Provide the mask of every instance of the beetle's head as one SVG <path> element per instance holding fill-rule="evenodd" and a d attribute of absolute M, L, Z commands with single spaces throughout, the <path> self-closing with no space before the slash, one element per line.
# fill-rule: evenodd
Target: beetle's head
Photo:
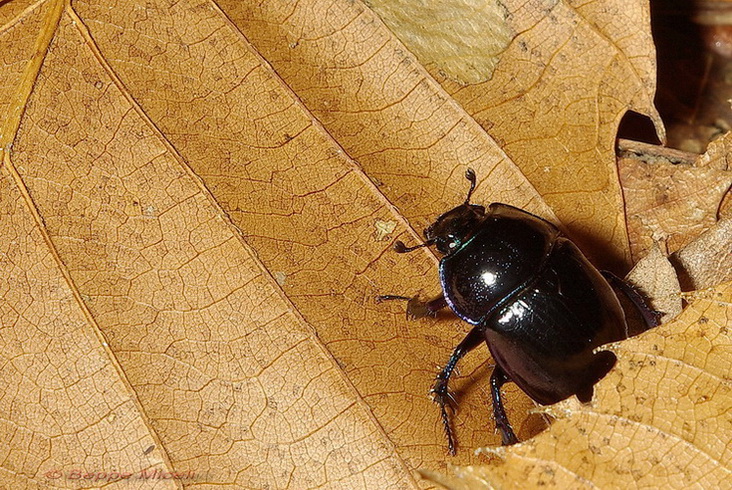
<path fill-rule="evenodd" d="M 443 214 L 431 225 L 423 232 L 428 242 L 432 242 L 441 253 L 447 255 L 460 249 L 462 245 L 468 241 L 472 236 L 480 223 L 485 218 L 485 208 L 482 206 L 465 203 Z"/>
<path fill-rule="evenodd" d="M 469 203 L 470 198 L 476 185 L 476 177 L 473 169 L 467 169 L 465 175 L 470 183 L 470 188 L 464 203 L 443 214 L 431 225 L 424 232 L 426 240 L 424 244 L 413 247 L 407 247 L 400 241 L 395 242 L 395 250 L 400 253 L 408 252 L 421 247 L 435 245 L 442 254 L 448 255 L 456 251 L 471 238 L 480 223 L 485 217 L 485 207 Z"/>

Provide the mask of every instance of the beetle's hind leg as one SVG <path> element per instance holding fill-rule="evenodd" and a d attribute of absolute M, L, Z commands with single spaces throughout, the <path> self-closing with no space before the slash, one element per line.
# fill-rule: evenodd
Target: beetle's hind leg
<path fill-rule="evenodd" d="M 501 388 L 504 383 L 510 380 L 507 375 L 499 365 L 496 365 L 490 379 L 491 389 L 491 393 L 494 415 L 496 426 L 501 433 L 503 445 L 509 445 L 516 444 L 518 440 L 509 421 L 502 401 Z"/>
<path fill-rule="evenodd" d="M 449 360 L 439 374 L 437 375 L 435 384 L 431 391 L 434 401 L 439 405 L 441 413 L 441 417 L 448 441 L 448 450 L 451 455 L 455 455 L 455 442 L 450 419 L 447 409 L 454 400 L 448 388 L 449 380 L 459 360 L 467 353 L 482 343 L 485 339 L 484 333 L 482 329 L 478 327 L 474 327 L 458 345 L 454 350 Z"/>
<path fill-rule="evenodd" d="M 610 285 L 619 289 L 634 305 L 644 320 L 647 329 L 659 326 L 662 313 L 651 308 L 647 300 L 637 288 L 625 280 L 606 270 L 600 272 L 610 284 Z"/>

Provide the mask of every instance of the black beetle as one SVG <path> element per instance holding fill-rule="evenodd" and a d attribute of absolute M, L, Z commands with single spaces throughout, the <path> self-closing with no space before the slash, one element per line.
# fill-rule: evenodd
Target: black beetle
<path fill-rule="evenodd" d="M 628 330 L 623 309 L 609 281 L 621 289 L 640 309 L 649 325 L 656 325 L 656 312 L 647 307 L 635 290 L 611 274 L 598 271 L 569 239 L 563 236 L 555 225 L 535 215 L 506 204 L 493 203 L 487 208 L 469 202 L 477 181 L 474 171 L 469 168 L 465 174 L 471 185 L 465 202 L 440 216 L 425 231 L 426 243 L 409 248 L 399 241 L 394 244 L 395 251 L 402 253 L 433 245 L 445 256 L 440 260 L 439 275 L 444 294 L 426 303 L 414 298 L 393 295 L 379 296 L 378 300 L 397 299 L 409 300 L 407 312 L 413 318 L 434 314 L 448 305 L 457 316 L 474 326 L 454 350 L 431 391 L 440 408 L 451 454 L 455 454 L 455 444 L 447 409 L 452 397 L 448 389 L 449 379 L 458 362 L 465 354 L 485 341 L 496 363 L 490 381 L 494 415 L 504 446 L 518 442 L 504 409 L 500 389 L 505 382 L 513 381 L 537 403 L 548 405 L 576 395 L 580 401 L 587 402 L 592 398 L 594 384 L 612 368 L 617 358 L 609 351 L 593 352 L 599 345 L 627 338 Z"/>

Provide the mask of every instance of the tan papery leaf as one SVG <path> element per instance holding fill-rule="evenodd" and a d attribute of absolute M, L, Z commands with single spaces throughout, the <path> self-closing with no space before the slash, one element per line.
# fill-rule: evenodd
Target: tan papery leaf
<path fill-rule="evenodd" d="M 626 277 L 626 280 L 639 289 L 649 301 L 649 306 L 662 314 L 662 319 L 668 320 L 677 316 L 682 310 L 682 298 L 680 286 L 676 271 L 657 243 L 656 243 L 645 257 L 640 260 Z"/>
<path fill-rule="evenodd" d="M 444 467 L 447 446 L 436 408 L 428 395 L 435 374 L 468 327 L 450 317 L 421 323 L 405 321 L 403 304 L 374 304 L 375 295 L 386 293 L 434 294 L 438 289 L 434 255 L 424 252 L 399 257 L 391 248 L 396 237 L 417 243 L 417 237 L 384 194 L 341 149 L 221 11 L 204 2 L 106 4 L 41 2 L 18 11 L 0 32 L 0 46 L 5 46 L 2 93 L 3 202 L 2 275 L 3 376 L 12 388 L 4 397 L 3 486 L 92 486 L 123 479 L 140 486 L 225 484 L 246 487 L 414 487 L 416 466 Z M 418 185 L 413 212 L 425 218 L 463 200 L 468 186 L 462 175 L 469 164 L 482 178 L 474 199 L 508 201 L 552 218 L 552 213 L 526 179 L 474 122 L 446 97 L 436 100 L 437 87 L 424 72 L 415 83 L 433 89 L 401 110 L 419 119 L 419 110 L 433 111 L 444 124 L 428 124 L 411 134 L 424 138 L 425 148 L 393 160 L 391 170 L 400 175 L 390 191 L 407 194 L 414 180 L 430 179 L 433 199 L 427 201 Z M 486 419 L 488 400 L 478 381 L 490 367 L 485 354 L 468 358 L 454 387 L 462 400 L 455 424 L 462 449 L 455 461 L 474 462 L 470 448 L 499 439 Z M 526 412 L 532 403 L 516 389 L 507 394 L 519 435 L 527 438 L 540 428 Z M 445 162 L 409 179 L 412 163 L 432 153 Z"/>

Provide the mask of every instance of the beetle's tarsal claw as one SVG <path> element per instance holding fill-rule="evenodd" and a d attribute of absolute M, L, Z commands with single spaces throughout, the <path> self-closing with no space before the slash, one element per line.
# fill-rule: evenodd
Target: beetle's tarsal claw
<path fill-rule="evenodd" d="M 407 248 L 403 242 L 399 240 L 397 240 L 394 244 L 393 248 L 395 252 L 400 253 L 405 253 L 407 252 Z"/>
<path fill-rule="evenodd" d="M 454 437 L 450 422 L 450 417 L 443 405 L 441 408 L 441 416 L 443 425 L 448 441 L 448 451 L 450 455 L 454 456 L 456 453 Z"/>
<path fill-rule="evenodd" d="M 454 456 L 456 453 L 454 436 L 452 428 L 450 415 L 448 412 L 448 407 L 455 414 L 457 404 L 455 398 L 447 389 L 444 379 L 439 378 L 438 374 L 438 382 L 434 388 L 430 390 L 433 400 L 439 405 L 442 423 L 448 442 L 448 450 L 449 454 Z"/>
<path fill-rule="evenodd" d="M 438 376 L 434 387 L 430 391 L 431 396 L 433 401 L 438 404 L 441 408 L 448 407 L 454 412 L 457 408 L 457 401 L 453 393 L 448 388 L 445 379 Z"/>
<path fill-rule="evenodd" d="M 513 445 L 519 442 L 513 431 L 510 426 L 507 429 L 503 427 L 498 427 L 501 433 L 502 439 L 502 445 L 507 446 Z"/>

